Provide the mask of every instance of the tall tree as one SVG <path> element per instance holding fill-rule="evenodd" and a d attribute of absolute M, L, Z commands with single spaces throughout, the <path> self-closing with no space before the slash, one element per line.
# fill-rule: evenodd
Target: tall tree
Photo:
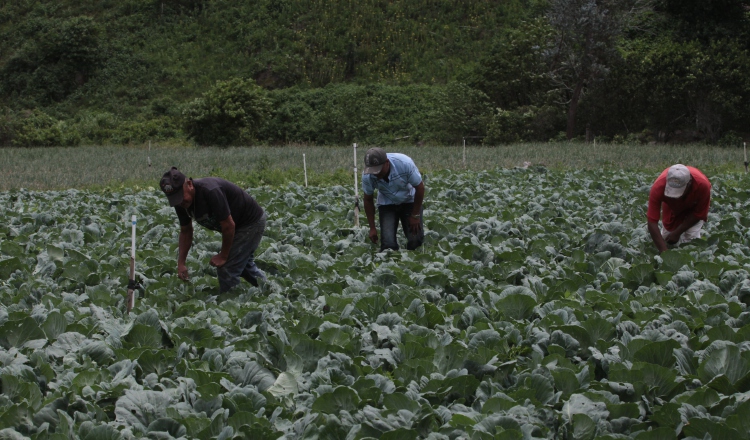
<path fill-rule="evenodd" d="M 576 117 L 579 104 L 586 90 L 591 84 L 604 78 L 609 73 L 611 61 L 618 56 L 616 45 L 617 41 L 634 17 L 651 8 L 649 0 L 551 0 L 547 18 L 554 31 L 554 43 L 549 53 L 551 60 L 551 76 L 554 82 L 567 95 L 567 123 L 566 132 L 568 140 L 575 136 L 576 129 Z"/>
<path fill-rule="evenodd" d="M 546 50 L 552 37 L 552 29 L 543 17 L 520 23 L 517 28 L 504 29 L 491 48 L 479 61 L 477 66 L 468 81 L 469 85 L 487 94 L 494 106 L 505 109 L 514 109 L 521 106 L 538 105 L 546 101 L 550 86 Z"/>
<path fill-rule="evenodd" d="M 748 9 L 750 9 L 750 0 L 655 0 L 654 11 L 665 13 L 670 19 L 667 25 L 677 31 L 676 38 L 683 41 L 698 40 L 705 45 L 709 45 L 713 41 L 720 39 L 729 39 L 743 38 L 747 39 Z"/>

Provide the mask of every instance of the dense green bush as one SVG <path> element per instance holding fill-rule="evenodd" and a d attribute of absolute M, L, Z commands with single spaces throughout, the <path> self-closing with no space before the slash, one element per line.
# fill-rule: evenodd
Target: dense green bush
<path fill-rule="evenodd" d="M 333 84 L 323 88 L 294 88 L 265 91 L 250 80 L 235 79 L 219 82 L 201 97 L 186 104 L 181 116 L 174 116 L 178 104 L 168 99 L 154 100 L 135 117 L 125 118 L 111 111 L 81 111 L 61 125 L 54 117 L 41 113 L 24 123 L 20 142 L 25 145 L 85 143 L 90 144 L 122 144 L 190 138 L 200 145 L 246 145 L 257 142 L 272 144 L 302 143 L 324 145 L 338 145 L 354 142 L 377 144 L 411 143 L 459 144 L 463 136 L 483 136 L 492 115 L 489 100 L 485 94 L 464 84 L 451 82 L 447 85 L 408 85 L 404 86 Z M 17 128 L 5 130 L 16 135 Z"/>
<path fill-rule="evenodd" d="M 501 108 L 510 109 L 532 105 L 539 106 L 558 98 L 558 94 L 549 92 L 554 89 L 549 77 L 548 45 L 551 43 L 552 31 L 546 20 L 540 18 L 522 23 L 518 28 L 506 28 L 493 43 L 490 49 L 480 57 L 478 64 L 469 76 L 468 83 L 473 87 L 487 94 L 494 105 Z"/>
<path fill-rule="evenodd" d="M 14 112 L 9 107 L 0 107 L 0 146 L 6 146 L 10 145 L 15 134 L 16 117 Z"/>
<path fill-rule="evenodd" d="M 432 112 L 428 121 L 432 140 L 441 144 L 459 143 L 464 136 L 484 136 L 492 113 L 490 101 L 486 94 L 463 83 L 452 82 L 444 87 L 433 87 L 431 91 L 434 101 Z"/>
<path fill-rule="evenodd" d="M 548 105 L 543 107 L 531 106 L 518 107 L 512 110 L 497 109 L 490 120 L 487 130 L 487 135 L 483 143 L 490 145 L 545 140 L 553 139 L 565 126 L 565 118 L 563 113 L 556 107 Z"/>
<path fill-rule="evenodd" d="M 110 143 L 114 132 L 124 123 L 114 113 L 99 111 L 81 111 L 72 120 L 72 125 L 79 134 L 85 144 L 101 144 Z"/>
<path fill-rule="evenodd" d="M 184 136 L 179 125 L 179 121 L 170 117 L 160 117 L 141 120 L 129 121 L 119 126 L 117 130 L 111 135 L 110 142 L 117 144 L 144 143 L 148 141 L 155 141 L 178 140 L 185 137 Z"/>
<path fill-rule="evenodd" d="M 200 145 L 219 145 L 242 144 L 246 145 L 256 140 L 256 136 L 267 119 L 271 107 L 271 103 L 265 90 L 258 86 L 254 81 L 240 78 L 235 78 L 230 80 L 217 82 L 215 86 L 187 105 L 183 113 L 185 128 L 186 133 Z"/>
<path fill-rule="evenodd" d="M 110 143 L 119 144 L 142 143 L 149 141 L 186 140 L 177 119 L 169 116 L 152 117 L 133 120 L 122 120 L 112 113 L 104 112 L 82 112 L 72 119 L 60 120 L 39 110 L 13 112 L 10 108 L 0 108 L 0 146 L 34 147 L 39 146 L 73 146 L 81 144 L 105 144 Z"/>
<path fill-rule="evenodd" d="M 743 139 L 736 131 L 731 130 L 724 133 L 721 138 L 718 142 L 718 145 L 725 147 L 743 147 Z"/>
<path fill-rule="evenodd" d="M 81 139 L 81 143 L 89 145 L 104 144 L 122 144 L 143 143 L 149 141 L 160 141 L 181 139 L 185 138 L 178 119 L 168 116 L 158 116 L 146 117 L 133 120 L 121 120 L 115 114 L 107 112 L 85 112 L 78 115 L 67 128 Z"/>
<path fill-rule="evenodd" d="M 528 127 L 533 119 L 534 115 L 533 109 L 520 108 L 512 111 L 510 110 L 498 109 L 493 116 L 488 130 L 488 134 L 485 142 L 490 145 L 499 144 L 505 144 L 525 141 L 531 139 L 531 132 Z"/>
<path fill-rule="evenodd" d="M 0 67 L 0 95 L 13 97 L 15 101 L 27 106 L 45 105 L 63 100 L 75 90 L 87 82 L 94 73 L 102 58 L 99 27 L 91 17 L 81 16 L 65 20 L 59 19 L 34 19 L 21 30 L 29 36 L 18 51 L 6 60 Z"/>
<path fill-rule="evenodd" d="M 610 78 L 596 86 L 582 102 L 581 119 L 589 124 L 598 136 L 612 137 L 618 135 L 623 138 L 647 130 L 654 132 L 651 141 L 683 141 L 677 133 L 694 132 L 685 141 L 704 140 L 715 143 L 728 131 L 747 132 L 745 120 L 750 116 L 750 78 L 742 72 L 750 71 L 750 55 L 734 41 L 718 41 L 704 47 L 698 41 L 682 42 L 665 37 L 632 40 L 621 46 L 622 62 L 613 68 Z"/>
<path fill-rule="evenodd" d="M 260 139 L 266 142 L 280 144 L 294 142 L 322 144 L 343 144 L 351 142 L 378 144 L 434 142 L 443 144 L 460 143 L 462 136 L 483 135 L 491 112 L 488 98 L 481 92 L 460 83 L 451 83 L 444 86 L 411 85 L 399 86 L 378 84 L 374 85 L 332 84 L 324 88 L 309 89 L 293 88 L 272 91 L 273 111 L 270 121 L 261 133 Z"/>
<path fill-rule="evenodd" d="M 397 139 L 413 141 L 421 139 L 427 129 L 422 121 L 428 117 L 430 87 L 424 85 L 400 86 L 390 86 L 377 84 L 364 86 L 349 84 L 331 84 L 324 88 L 307 89 L 295 88 L 276 90 L 271 93 L 274 108 L 271 120 L 263 133 L 263 139 L 270 143 L 282 143 L 297 142 L 321 144 L 339 144 L 352 142 L 375 143 L 393 142 Z"/>
<path fill-rule="evenodd" d="M 74 131 L 68 130 L 67 124 L 64 121 L 60 121 L 38 110 L 22 112 L 14 124 L 14 131 L 11 141 L 11 145 L 19 147 L 54 146 L 72 146 L 76 145 L 80 142 L 80 138 Z"/>
<path fill-rule="evenodd" d="M 300 143 L 459 143 L 463 136 L 486 136 L 485 142 L 544 141 L 555 136 L 573 95 L 570 78 L 558 74 L 572 61 L 559 51 L 560 35 L 555 36 L 550 25 L 547 0 L 510 0 L 496 3 L 483 0 L 365 0 L 357 2 L 334 0 L 160 0 L 80 1 L 70 0 L 0 1 L 0 106 L 9 109 L 0 114 L 0 144 L 9 145 L 23 124 L 23 143 L 128 143 L 170 139 L 180 142 L 188 137 L 199 144 Z M 718 141 L 730 130 L 749 138 L 746 122 L 750 115 L 750 63 L 747 0 L 657 0 L 630 19 L 619 39 L 600 41 L 593 46 L 616 56 L 597 68 L 609 71 L 582 84 L 574 136 L 623 139 L 648 130 L 655 141 Z M 59 122 L 60 139 L 51 126 L 20 123 L 36 110 Z M 261 88 L 233 89 L 233 78 L 250 78 Z M 582 22 L 582 9 L 562 8 L 571 12 L 571 23 Z M 239 114 L 246 107 L 259 109 L 257 114 Z M 222 95 L 233 96 L 231 103 L 219 102 Z"/>

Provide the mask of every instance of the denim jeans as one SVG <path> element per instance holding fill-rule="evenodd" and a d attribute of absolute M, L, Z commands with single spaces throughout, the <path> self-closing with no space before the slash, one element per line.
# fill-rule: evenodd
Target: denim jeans
<path fill-rule="evenodd" d="M 260 243 L 265 228 L 267 217 L 265 211 L 260 219 L 252 225 L 244 226 L 243 228 L 235 230 L 234 240 L 226 263 L 221 267 L 217 269 L 217 273 L 220 287 L 220 293 L 224 293 L 240 283 L 240 276 L 255 286 L 258 285 L 257 278 L 265 280 L 266 276 L 256 265 L 254 261 L 254 255 Z"/>
<path fill-rule="evenodd" d="M 424 240 L 424 228 L 422 219 L 420 216 L 420 231 L 415 234 L 411 233 L 409 229 L 409 218 L 412 213 L 414 203 L 405 203 L 396 205 L 382 205 L 378 206 L 380 226 L 381 251 L 388 249 L 399 250 L 399 245 L 396 237 L 397 227 L 400 220 L 402 228 L 407 239 L 407 250 L 413 250 L 421 246 Z"/>

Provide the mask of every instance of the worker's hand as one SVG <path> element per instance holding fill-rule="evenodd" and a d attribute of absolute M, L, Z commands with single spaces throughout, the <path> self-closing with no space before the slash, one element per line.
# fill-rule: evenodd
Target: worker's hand
<path fill-rule="evenodd" d="M 668 234 L 665 238 L 665 240 L 668 244 L 673 245 L 678 243 L 680 239 L 681 234 L 676 231 L 673 231 L 668 233 Z"/>
<path fill-rule="evenodd" d="M 412 234 L 418 234 L 421 229 L 421 219 L 410 215 L 409 218 L 409 229 Z"/>
<path fill-rule="evenodd" d="M 369 236 L 370 240 L 374 243 L 377 243 L 378 241 L 378 236 L 377 229 L 373 228 L 370 228 L 369 232 Z"/>
<path fill-rule="evenodd" d="M 178 264 L 178 278 L 179 278 L 184 281 L 189 281 L 189 272 L 187 267 L 183 264 Z"/>
<path fill-rule="evenodd" d="M 210 265 L 218 268 L 223 266 L 227 262 L 227 258 L 221 255 L 222 254 L 217 254 L 212 257 L 210 261 Z"/>

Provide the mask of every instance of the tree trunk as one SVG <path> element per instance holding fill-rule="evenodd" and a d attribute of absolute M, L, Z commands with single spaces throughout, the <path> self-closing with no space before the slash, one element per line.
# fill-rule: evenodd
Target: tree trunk
<path fill-rule="evenodd" d="M 575 131 L 577 109 L 580 99 L 581 94 L 585 83 L 581 80 L 579 80 L 572 94 L 569 106 L 568 113 L 566 136 L 569 141 L 574 137 Z"/>

